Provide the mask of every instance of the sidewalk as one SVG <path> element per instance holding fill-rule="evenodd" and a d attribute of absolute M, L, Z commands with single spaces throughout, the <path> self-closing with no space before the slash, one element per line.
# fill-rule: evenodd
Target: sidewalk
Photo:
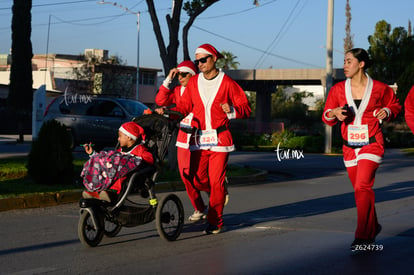
<path fill-rule="evenodd" d="M 62 192 L 27 195 L 23 196 L 1 199 L 0 200 L 0 212 L 16 209 L 34 208 L 52 206 L 69 203 L 74 203 L 80 200 L 83 189 L 78 190 Z M 229 178 L 229 184 L 234 185 L 248 183 L 254 183 L 264 181 L 267 177 L 267 171 L 261 171 L 253 175 L 247 176 L 241 176 Z M 182 182 L 161 182 L 156 184 L 155 189 L 156 193 L 182 191 L 186 190 Z"/>
<path fill-rule="evenodd" d="M 34 208 L 41 207 L 54 206 L 62 204 L 78 202 L 81 197 L 81 194 L 84 189 L 78 189 L 80 190 L 52 193 L 37 194 L 1 199 L 0 200 L 0 212 L 16 209 Z M 22 156 L 26 156 L 30 150 L 32 140 L 32 136 L 24 135 L 24 143 L 17 143 L 18 135 L 0 135 L 0 158 L 6 158 Z M 268 173 L 265 171 L 260 171 L 254 175 L 233 177 L 229 178 L 229 185 L 243 184 L 249 182 L 258 182 L 266 179 Z M 185 187 L 181 181 L 176 182 L 160 182 L 156 184 L 155 189 L 156 193 L 179 191 L 184 191 Z"/>
<path fill-rule="evenodd" d="M 22 143 L 18 143 L 19 136 L 17 135 L 0 135 L 0 158 L 18 157 L 22 156 L 26 156 L 30 151 L 32 140 L 32 136 L 30 135 L 24 135 L 24 142 Z"/>

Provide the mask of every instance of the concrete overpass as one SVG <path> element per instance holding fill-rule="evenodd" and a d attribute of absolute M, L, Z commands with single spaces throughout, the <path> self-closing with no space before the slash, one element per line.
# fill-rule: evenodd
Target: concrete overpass
<path fill-rule="evenodd" d="M 259 69 L 255 70 L 225 70 L 225 73 L 237 82 L 244 90 L 256 92 L 256 122 L 270 122 L 271 104 L 271 94 L 276 91 L 277 85 L 321 85 L 326 87 L 326 69 Z M 334 69 L 332 77 L 334 83 L 345 80 L 343 69 Z"/>

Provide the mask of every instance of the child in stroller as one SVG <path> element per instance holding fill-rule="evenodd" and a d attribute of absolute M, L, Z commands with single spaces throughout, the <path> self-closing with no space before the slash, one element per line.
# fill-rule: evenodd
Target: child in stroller
<path fill-rule="evenodd" d="M 121 125 L 118 132 L 118 136 L 119 148 L 114 152 L 106 152 L 96 153 L 92 148 L 91 144 L 84 144 L 85 152 L 89 154 L 91 158 L 85 165 L 81 175 L 84 177 L 84 184 L 88 191 L 83 191 L 82 198 L 95 198 L 110 202 L 116 201 L 117 195 L 122 191 L 122 182 L 127 178 L 126 174 L 132 170 L 136 169 L 137 166 L 141 166 L 143 161 L 151 166 L 154 162 L 153 156 L 142 143 L 145 139 L 145 134 L 143 128 L 135 122 L 131 121 Z M 106 160 L 112 160 L 109 164 Z M 113 172 L 108 172 L 109 168 Z M 124 167 L 117 167 L 117 165 L 122 166 Z"/>
<path fill-rule="evenodd" d="M 116 149 L 122 152 L 110 151 L 119 154 L 123 152 L 133 152 L 137 145 L 144 151 L 138 151 L 139 157 L 129 154 L 123 154 L 124 158 L 131 157 L 132 169 L 124 169 L 125 174 L 118 178 L 127 177 L 122 183 L 120 192 L 117 188 L 115 192 L 108 192 L 112 189 L 116 188 L 117 184 L 100 187 L 99 182 L 106 181 L 101 177 L 95 188 L 101 188 L 99 193 L 91 193 L 99 196 L 104 190 L 106 194 L 119 194 L 109 203 L 99 199 L 81 198 L 79 203 L 80 209 L 80 217 L 78 225 L 78 233 L 81 243 L 87 247 L 95 247 L 100 243 L 104 235 L 108 237 L 115 237 L 120 231 L 122 227 L 133 227 L 155 221 L 157 230 L 161 238 L 168 241 L 175 241 L 180 234 L 184 223 L 184 211 L 181 201 L 176 194 L 166 194 L 158 201 L 155 191 L 155 183 L 162 168 L 162 163 L 167 152 L 173 131 L 177 125 L 171 124 L 166 117 L 155 114 L 147 114 L 134 119 L 132 123 L 124 124 L 120 129 L 120 135 L 124 134 L 136 142 L 124 143 L 120 137 Z M 101 152 L 91 156 L 91 160 L 100 157 Z M 94 151 L 87 147 L 87 152 L 91 153 Z M 145 161 L 148 153 L 152 155 Z M 126 161 L 128 168 L 131 163 Z M 136 196 L 137 190 L 141 196 Z M 140 198 L 145 198 L 144 204 Z M 105 154 L 102 159 L 107 160 Z M 141 126 L 142 130 L 135 125 Z M 141 139 L 146 141 L 142 144 Z M 143 133 L 145 130 L 145 138 Z"/>

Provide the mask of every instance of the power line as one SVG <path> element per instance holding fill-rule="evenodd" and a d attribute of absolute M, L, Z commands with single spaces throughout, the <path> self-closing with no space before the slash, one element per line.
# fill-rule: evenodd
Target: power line
<path fill-rule="evenodd" d="M 126 10 L 125 12 L 124 12 L 120 14 L 107 16 L 93 17 L 85 18 L 70 20 L 66 20 L 53 15 L 52 16 L 57 19 L 61 23 L 51 23 L 54 24 L 58 24 L 62 23 L 76 25 L 90 25 L 88 26 L 94 25 L 98 25 L 112 21 L 117 19 L 123 16 L 130 15 Z M 110 18 L 108 19 L 103 21 L 92 23 L 87 24 L 77 23 L 80 22 L 91 21 L 96 20 L 103 19 L 106 18 Z M 33 24 L 31 28 L 35 27 L 48 25 L 48 23 L 42 23 L 40 24 Z M 4 27 L 0 28 L 0 31 L 6 30 L 10 30 L 12 26 L 7 26 L 9 27 Z M 149 11 L 147 10 L 140 13 L 145 13 Z"/>
<path fill-rule="evenodd" d="M 65 5 L 70 4 L 74 4 L 86 2 L 94 2 L 97 0 L 80 0 L 76 1 L 64 2 L 58 3 L 54 3 L 40 4 L 36 4 L 32 5 L 32 8 L 42 7 L 49 6 Z M 9 7 L 5 8 L 0 8 L 0 10 L 7 10 L 11 8 L 12 7 Z"/>
<path fill-rule="evenodd" d="M 87 18 L 71 20 L 65 20 L 53 15 L 56 19 L 61 22 L 53 23 L 51 24 L 63 24 L 61 23 L 76 25 L 97 25 L 109 22 L 114 20 L 122 16 L 130 15 L 126 12 L 119 14 L 110 16 L 106 16 Z M 265 54 L 295 63 L 315 67 L 321 67 L 315 65 L 290 58 L 279 55 L 269 52 L 269 47 L 265 50 L 259 49 L 243 43 L 234 40 L 227 37 L 223 36 L 193 25 L 192 27 L 200 30 L 223 39 L 245 47 L 259 52 Z M 86 2 L 97 1 L 95 0 L 83 0 L 81 1 L 74 1 L 61 3 L 57 3 L 43 4 L 43 6 L 49 5 L 62 4 L 70 4 L 82 2 Z M 82 22 L 94 20 L 103 19 L 104 18 L 111 18 L 104 21 L 99 22 L 95 23 L 85 24 L 77 23 Z M 48 23 L 44 23 L 42 24 L 36 24 L 31 27 L 43 26 L 48 25 Z M 263 5 L 262 6 L 270 4 L 275 2 L 278 0 L 274 0 Z M 141 0 L 137 4 L 133 6 L 135 7 L 142 3 L 145 0 Z M 10 29 L 10 25 L 9 27 L 0 28 L 0 32 L 2 30 Z M 248 11 L 246 10 L 231 14 L 236 14 Z M 227 16 L 230 14 L 222 15 L 223 16 Z M 143 12 L 149 12 L 148 11 Z"/>
<path fill-rule="evenodd" d="M 51 15 L 54 17 L 62 23 L 74 25 L 78 25 L 82 26 L 89 25 L 87 26 L 98 25 L 110 22 L 117 19 L 122 16 L 128 15 L 127 12 L 125 12 L 117 15 L 101 17 L 88 18 L 73 20 L 65 20 L 58 17 L 54 15 Z M 78 23 L 76 22 L 80 22 L 87 21 L 101 19 L 108 17 L 113 17 L 111 18 L 103 21 L 92 23 L 86 24 Z"/>
<path fill-rule="evenodd" d="M 298 0 L 293 8 L 289 14 L 287 18 L 277 34 L 276 35 L 272 42 L 270 43 L 265 52 L 264 52 L 256 63 L 254 67 L 255 69 L 260 63 L 261 65 L 267 53 L 271 51 L 270 49 L 272 48 L 273 49 L 276 44 L 276 42 L 279 38 L 280 37 L 282 32 L 285 30 L 286 26 L 290 20 L 300 1 L 301 0 Z"/>
<path fill-rule="evenodd" d="M 250 11 L 254 9 L 262 8 L 262 7 L 273 3 L 279 1 L 277 0 L 273 0 L 264 4 L 262 4 L 258 7 L 254 7 L 250 8 L 235 12 L 219 15 L 215 16 L 203 17 L 198 18 L 198 20 L 209 19 L 213 19 L 222 17 L 226 17 L 234 15 L 238 15 L 242 13 L 244 13 Z"/>
<path fill-rule="evenodd" d="M 65 20 L 58 17 L 54 15 L 51 15 L 55 18 L 61 22 L 50 23 L 53 25 L 56 24 L 63 24 L 61 23 L 76 25 L 98 25 L 100 24 L 109 22 L 113 20 L 117 19 L 122 16 L 129 15 L 129 14 L 125 12 L 120 14 L 108 16 L 104 16 L 87 18 L 71 20 Z M 86 24 L 82 24 L 76 22 L 79 22 L 90 21 L 94 20 L 103 19 L 106 18 L 111 18 L 106 20 L 94 23 Z M 41 24 L 36 24 L 32 25 L 32 29 L 34 27 L 45 26 L 49 24 L 47 23 L 39 23 Z M 11 29 L 11 26 L 6 27 L 0 28 L 0 31 L 9 30 Z"/>
<path fill-rule="evenodd" d="M 266 50 L 259 49 L 249 45 L 236 41 L 225 36 L 219 35 L 218 34 L 199 27 L 198 27 L 194 25 L 192 27 L 208 33 L 214 36 L 216 36 L 223 39 L 245 47 L 262 53 L 266 53 L 270 56 L 276 57 L 281 59 L 295 63 L 302 64 L 300 65 L 305 65 L 318 68 L 322 68 L 321 66 L 308 63 L 297 60 L 279 55 L 272 53 L 264 51 Z"/>

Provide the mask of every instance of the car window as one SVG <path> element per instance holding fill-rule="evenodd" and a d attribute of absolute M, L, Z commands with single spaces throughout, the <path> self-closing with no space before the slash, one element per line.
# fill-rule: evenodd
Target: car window
<path fill-rule="evenodd" d="M 86 108 L 86 115 L 91 116 L 115 117 L 121 117 L 125 116 L 121 109 L 115 102 L 108 100 L 98 100 L 100 99 L 92 101 L 92 103 L 87 106 L 85 106 Z"/>
<path fill-rule="evenodd" d="M 143 114 L 144 110 L 148 109 L 148 107 L 142 103 L 137 101 L 121 99 L 118 99 L 119 103 L 127 110 L 127 112 L 134 116 L 139 116 Z"/>
<path fill-rule="evenodd" d="M 89 114 L 94 107 L 95 103 L 94 102 L 82 103 L 79 102 L 75 103 L 70 103 L 68 104 L 64 101 L 63 100 L 59 106 L 59 108 L 62 114 L 79 115 L 89 115 Z"/>

